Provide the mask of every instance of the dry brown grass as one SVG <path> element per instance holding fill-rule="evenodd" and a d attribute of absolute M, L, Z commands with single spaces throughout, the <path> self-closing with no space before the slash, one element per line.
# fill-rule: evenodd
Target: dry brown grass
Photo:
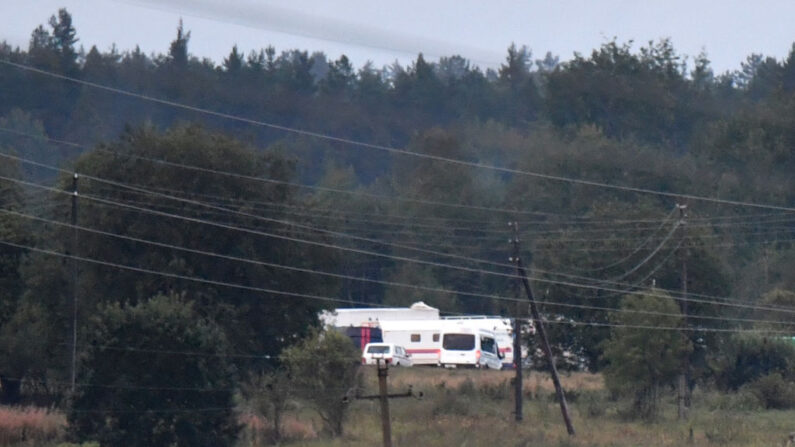
<path fill-rule="evenodd" d="M 695 401 L 691 420 L 684 422 L 677 421 L 675 397 L 664 401 L 662 418 L 653 423 L 629 420 L 619 411 L 626 402 L 609 400 L 601 375 L 574 373 L 562 377 L 563 385 L 572 395 L 569 405 L 577 436 L 569 438 L 562 424 L 559 406 L 553 401 L 553 387 L 547 373 L 533 372 L 525 377 L 525 391 L 524 422 L 514 423 L 512 390 L 507 385 L 514 373 L 509 371 L 444 370 L 436 368 L 395 368 L 390 371 L 389 387 L 391 392 L 404 391 L 408 385 L 425 392 L 425 399 L 395 399 L 390 402 L 394 445 L 398 447 L 437 446 L 475 446 L 594 447 L 677 447 L 682 445 L 764 447 L 780 445 L 787 435 L 795 429 L 795 411 L 745 411 L 737 409 L 712 410 L 701 396 Z M 353 403 L 345 437 L 334 439 L 319 438 L 287 444 L 291 446 L 322 447 L 368 447 L 380 444 L 380 422 L 377 402 L 361 401 Z M 368 393 L 377 391 L 376 372 L 373 367 L 363 371 Z M 600 412 L 593 412 L 594 405 L 601 408 Z M 494 389 L 502 393 L 490 394 Z"/>
<path fill-rule="evenodd" d="M 515 372 L 511 370 L 500 371 L 463 369 L 445 369 L 433 367 L 415 367 L 413 368 L 394 368 L 390 370 L 390 383 L 396 387 L 403 388 L 409 385 L 413 385 L 415 389 L 430 388 L 445 386 L 449 388 L 458 388 L 463 382 L 470 380 L 477 386 L 495 386 L 515 378 Z M 564 389 L 571 390 L 588 391 L 604 389 L 604 381 L 601 375 L 581 372 L 575 372 L 561 375 L 561 382 Z M 523 379 L 525 392 L 534 395 L 554 392 L 554 387 L 549 373 L 525 371 Z M 373 368 L 368 367 L 363 372 L 366 379 L 369 383 L 376 373 Z"/>
<path fill-rule="evenodd" d="M 66 428 L 66 420 L 63 414 L 49 411 L 41 408 L 0 407 L 0 445 L 7 446 L 25 442 L 36 445 L 62 438 Z"/>
<path fill-rule="evenodd" d="M 271 427 L 271 422 L 261 416 L 251 413 L 244 413 L 237 416 L 242 428 L 241 435 L 242 443 L 254 447 L 272 445 L 273 435 Z M 318 433 L 311 421 L 304 420 L 300 420 L 294 415 L 285 415 L 281 425 L 282 431 L 282 439 L 286 441 L 304 441 L 318 438 Z"/>

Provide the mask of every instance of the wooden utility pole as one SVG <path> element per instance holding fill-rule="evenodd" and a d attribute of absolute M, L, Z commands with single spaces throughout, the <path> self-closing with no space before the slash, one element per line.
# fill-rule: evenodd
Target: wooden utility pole
<path fill-rule="evenodd" d="M 681 237 L 680 241 L 681 267 L 681 291 L 680 308 L 683 318 L 684 335 L 688 340 L 691 335 L 687 332 L 688 322 L 687 279 L 687 263 L 686 232 L 685 222 L 687 205 L 681 205 L 677 204 L 680 214 L 680 233 Z M 690 405 L 688 380 L 690 365 L 690 355 L 685 355 L 682 360 L 682 365 L 680 374 L 678 380 L 678 418 L 685 421 L 688 417 L 688 410 Z"/>
<path fill-rule="evenodd" d="M 408 392 L 395 394 L 389 394 L 387 381 L 388 373 L 388 363 L 383 359 L 376 358 L 377 364 L 377 372 L 379 384 L 379 394 L 375 395 L 359 395 L 353 396 L 357 399 L 374 400 L 380 400 L 382 429 L 382 443 L 383 447 L 391 447 L 391 423 L 389 405 L 389 398 L 398 398 L 415 397 L 420 399 L 424 396 L 422 392 L 415 394 L 411 386 L 409 386 Z M 349 398 L 345 397 L 343 400 L 347 402 Z"/>
<path fill-rule="evenodd" d="M 390 419 L 387 380 L 388 374 L 388 364 L 384 361 L 378 360 L 377 365 L 381 411 L 382 429 L 383 447 L 391 447 L 391 423 Z"/>
<path fill-rule="evenodd" d="M 530 303 L 530 308 L 534 326 L 539 337 L 546 357 L 549 363 L 553 382 L 560 405 L 562 415 L 567 431 L 570 436 L 574 436 L 576 433 L 570 418 L 564 391 L 560 382 L 555 363 L 555 358 L 552 352 L 544 326 L 536 305 L 525 268 L 519 255 L 518 223 L 513 221 L 514 233 L 514 255 L 511 260 L 516 262 L 517 270 Z"/>
<path fill-rule="evenodd" d="M 75 392 L 77 362 L 76 361 L 78 306 L 78 262 L 76 258 L 72 258 L 72 289 L 73 313 L 71 345 L 71 393 Z M 73 230 L 72 252 L 72 256 L 77 256 L 78 252 L 77 206 L 78 190 L 78 173 L 73 173 L 73 189 L 71 201 L 71 222 Z"/>
<path fill-rule="evenodd" d="M 520 311 L 521 305 L 517 302 L 515 308 L 515 317 L 513 320 L 513 355 L 515 371 L 514 387 L 515 395 L 515 421 L 519 422 L 523 420 L 523 381 L 521 341 L 521 328 Z M 510 260 L 518 257 L 518 242 L 517 228 L 514 228 L 514 237 L 508 241 L 513 244 L 514 252 Z M 511 222 L 508 226 L 513 226 Z"/>
<path fill-rule="evenodd" d="M 512 350 L 513 349 L 515 373 L 515 420 L 518 422 L 523 420 L 523 384 L 522 369 L 521 346 L 521 321 L 517 316 L 513 321 L 513 333 L 514 337 Z"/>

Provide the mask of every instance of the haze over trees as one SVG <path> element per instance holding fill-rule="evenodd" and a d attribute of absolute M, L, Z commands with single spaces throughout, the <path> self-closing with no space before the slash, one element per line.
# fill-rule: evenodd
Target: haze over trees
<path fill-rule="evenodd" d="M 624 294 L 654 288 L 677 292 L 682 286 L 682 253 L 687 253 L 687 293 L 702 300 L 689 305 L 690 324 L 699 327 L 792 330 L 792 314 L 714 304 L 725 296 L 749 305 L 794 306 L 795 224 L 792 212 L 687 200 L 686 232 L 678 227 L 677 198 L 555 180 L 560 177 L 793 209 L 795 203 L 795 45 L 785 61 L 753 54 L 733 73 L 713 73 L 706 53 L 692 58 L 678 53 L 669 39 L 640 45 L 613 41 L 564 63 L 551 53 L 538 60 L 528 47 L 511 44 L 499 71 L 483 70 L 456 54 L 430 62 L 420 53 L 412 64 L 385 67 L 298 50 L 232 48 L 220 65 L 190 53 L 190 32 L 180 24 L 167 54 L 144 55 L 139 49 L 82 47 L 68 11 L 62 10 L 33 32 L 27 50 L 0 44 L 0 398 L 6 404 L 23 401 L 22 385 L 45 390 L 53 402 L 69 394 L 73 294 L 79 297 L 77 345 L 81 362 L 77 383 L 122 383 L 101 367 L 113 358 L 96 340 L 153 350 L 222 352 L 229 358 L 171 372 L 167 358 L 153 365 L 170 373 L 175 382 L 232 388 L 239 379 L 274 372 L 282 351 L 290 369 L 306 369 L 294 345 L 313 332 L 319 309 L 347 305 L 405 305 L 420 299 L 448 313 L 514 314 L 517 291 L 510 256 L 508 221 L 520 221 L 523 256 L 532 256 L 534 282 L 559 350 L 577 353 L 591 370 L 612 369 L 623 384 L 642 383 L 637 401 L 670 383 L 673 365 L 685 351 L 694 358 L 694 379 L 710 378 L 729 390 L 774 373 L 791 381 L 779 366 L 756 372 L 731 372 L 730 362 L 747 354 L 749 341 L 704 331 L 682 340 L 673 332 L 659 378 L 634 368 L 642 360 L 623 348 L 645 334 L 610 329 L 618 308 L 680 313 L 675 302 Z M 74 412 L 77 433 L 120 435 L 116 429 Z M 207 423 L 221 446 L 234 430 L 224 415 Z M 342 432 L 342 411 L 332 406 L 327 415 L 330 433 Z M 74 172 L 78 173 L 77 228 L 70 226 Z M 75 406 L 104 400 L 102 393 L 80 392 Z M 145 322 L 152 316 L 173 332 Z M 113 402 L 128 402 L 129 393 L 118 393 Z M 470 164 L 501 166 L 507 170 L 481 169 Z M 176 108 L 144 97 L 190 106 Z M 35 70 L 85 81 L 80 84 Z M 89 83 L 135 94 L 121 94 Z"/>

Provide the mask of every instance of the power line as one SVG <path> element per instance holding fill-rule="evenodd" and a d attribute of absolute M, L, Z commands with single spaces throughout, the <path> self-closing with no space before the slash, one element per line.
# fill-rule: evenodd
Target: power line
<path fill-rule="evenodd" d="M 94 229 L 81 226 L 72 225 L 48 219 L 36 217 L 13 211 L 0 209 L 3 213 L 31 219 L 51 224 L 92 233 L 175 250 L 268 267 L 321 275 L 344 279 L 366 282 L 438 293 L 456 294 L 496 300 L 524 302 L 518 299 L 504 296 L 422 286 L 397 282 L 378 280 L 334 273 L 305 268 L 238 257 L 163 243 Z M 540 303 L 554 306 L 609 311 L 625 312 L 627 310 L 598 306 L 564 303 L 546 300 Z M 795 323 L 783 323 L 772 320 L 744 319 L 722 317 L 698 316 L 695 318 L 748 322 L 783 324 L 795 324 Z M 766 309 L 759 305 L 757 309 L 779 311 L 780 309 Z M 650 313 L 645 311 L 630 311 L 632 313 Z M 656 315 L 664 315 L 658 312 L 650 312 Z M 259 358 L 270 358 L 267 356 L 255 356 Z M 672 314 L 664 314 L 668 316 L 676 316 Z M 790 310 L 795 314 L 795 309 Z"/>
<path fill-rule="evenodd" d="M 654 195 L 664 197 L 701 201 L 729 205 L 795 212 L 795 208 L 765 204 L 708 197 L 691 194 L 669 192 L 636 187 L 609 184 L 600 182 L 501 167 L 435 155 L 409 151 L 378 144 L 368 143 L 321 133 L 238 116 L 155 97 L 51 72 L 0 58 L 0 63 L 19 69 L 122 95 L 207 115 L 308 137 L 395 154 L 448 163 L 466 167 L 487 169 L 502 173 L 520 175 L 535 178 L 634 193 Z"/>
<path fill-rule="evenodd" d="M 680 226 L 680 222 L 677 222 L 666 236 L 656 248 L 648 254 L 648 256 L 641 261 L 630 269 L 626 271 L 622 274 L 616 277 L 611 278 L 607 281 L 613 282 L 622 280 L 626 278 L 636 271 L 645 264 L 652 259 L 667 242 L 676 230 Z"/>
<path fill-rule="evenodd" d="M 218 286 L 241 289 L 251 291 L 297 298 L 336 302 L 356 303 L 351 300 L 342 299 L 316 295 L 284 291 L 213 280 L 191 276 L 171 273 L 94 259 L 81 256 L 77 256 L 0 240 L 0 244 L 45 254 L 113 268 L 173 278 Z M 736 329 L 720 328 L 710 328 L 698 327 L 693 330 L 712 332 L 753 332 L 776 333 L 790 333 L 789 331 L 777 330 Z M 679 315 L 650 311 L 641 311 L 632 310 L 635 313 L 675 317 Z M 169 354 L 184 353 L 180 351 L 158 350 L 146 350 L 152 352 L 161 352 Z M 577 324 L 596 325 L 602 326 L 606 324 L 600 324 L 570 320 L 570 323 Z M 751 320 L 755 322 L 770 322 L 780 324 L 794 324 L 788 322 L 780 323 L 773 320 Z M 635 327 L 630 325 L 613 325 L 617 327 Z M 187 355 L 202 355 L 202 354 L 194 352 Z M 542 322 L 554 321 L 543 318 Z M 564 303 L 548 303 L 552 304 L 566 304 Z M 727 318 L 719 318 L 723 320 L 730 320 Z M 645 296 L 652 296 L 646 292 Z M 621 310 L 609 308 L 615 311 Z M 673 329 L 665 327 L 664 329 Z"/>
<path fill-rule="evenodd" d="M 116 206 L 150 214 L 204 224 L 220 228 L 245 232 L 250 234 L 279 239 L 356 253 L 413 263 L 459 270 L 473 273 L 493 275 L 508 278 L 515 278 L 517 275 L 467 267 L 452 265 L 443 263 L 387 254 L 373 251 L 340 246 L 323 242 L 313 241 L 305 239 L 257 230 L 245 229 L 231 225 L 144 208 L 125 204 L 88 195 L 82 195 L 84 199 L 112 206 Z M 637 294 L 637 292 L 628 291 L 592 284 L 582 284 L 564 281 L 535 277 L 534 281 L 551 284 L 563 285 L 580 288 L 602 290 L 631 294 Z M 47 189 L 60 194 L 69 194 L 68 192 L 31 183 L 7 177 L 0 176 L 0 179 Z M 689 297 L 689 301 L 733 307 L 754 307 L 743 304 L 736 304 L 729 302 L 721 302 L 705 300 L 696 300 Z M 436 252 L 430 254 L 444 255 L 449 257 L 483 263 L 496 264 L 491 262 L 468 257 Z M 575 277 L 575 275 L 552 273 L 566 277 Z M 587 279 L 593 281 L 600 281 L 589 278 Z"/>
<path fill-rule="evenodd" d="M 526 215 L 555 216 L 550 213 L 471 205 L 457 204 L 446 202 L 410 198 L 389 196 L 361 191 L 352 191 L 313 185 L 308 185 L 281 180 L 262 177 L 251 176 L 172 162 L 130 154 L 123 154 L 125 156 L 170 166 L 183 168 L 201 172 L 223 175 L 248 180 L 327 192 L 367 197 L 375 199 L 380 199 L 432 206 L 442 206 L 446 207 L 491 212 L 497 212 Z M 85 145 L 22 132 L 6 128 L 0 128 L 1 131 L 79 148 L 92 149 Z M 97 149 L 117 156 L 121 155 L 117 153 L 102 149 Z M 48 165 L 32 163 L 37 166 L 47 168 Z M 8 158 L 15 159 L 9 154 L 5 154 Z M 4 62 L 0 58 L 0 63 Z"/>
<path fill-rule="evenodd" d="M 359 240 L 363 240 L 368 242 L 401 248 L 408 248 L 429 254 L 446 256 L 454 259 L 465 260 L 465 261 L 491 265 L 509 267 L 509 264 L 497 263 L 480 259 L 457 255 L 451 254 L 419 249 L 401 244 L 397 244 L 366 238 L 362 238 L 348 235 L 348 237 Z M 554 272 L 545 272 L 537 268 L 536 271 L 544 273 L 551 273 L 560 276 L 575 277 L 575 275 L 570 275 Z M 584 279 L 600 283 L 610 283 L 615 281 L 586 278 Z M 340 235 L 340 233 L 333 232 L 331 234 Z M 318 230 L 316 228 L 310 227 L 308 229 Z M 251 217 L 259 217 L 257 216 L 248 216 Z M 378 256 L 382 254 L 374 254 Z M 417 262 L 415 260 L 410 262 Z M 444 266 L 450 266 L 445 264 Z M 490 272 L 493 274 L 496 272 Z"/>
<path fill-rule="evenodd" d="M 293 223 L 288 221 L 286 225 L 297 226 L 312 230 L 382 245 L 412 250 L 429 254 L 477 263 L 512 268 L 511 264 L 497 263 L 481 259 L 435 251 L 427 250 L 404 244 L 396 244 L 369 238 L 364 238 Z M 281 223 L 286 222 L 276 219 L 271 219 L 247 213 L 241 213 L 221 207 L 216 207 L 193 200 L 183 199 L 165 194 L 152 192 L 145 189 L 132 186 L 119 182 L 107 180 L 92 176 L 84 175 L 85 178 L 133 190 L 151 195 L 208 207 L 257 219 Z M 339 249 L 359 253 L 411 262 L 425 263 L 429 262 L 410 258 L 392 256 L 370 251 L 336 246 L 308 240 L 254 230 L 246 230 L 251 232 L 265 236 Z M 109 204 L 135 209 L 139 211 L 202 222 L 212 225 L 216 223 L 157 211 L 123 204 L 116 202 L 110 202 Z M 536 269 L 537 272 L 567 277 L 583 279 L 590 282 L 604 283 L 608 281 L 556 272 L 552 272 Z M 62 169 L 1 153 L 0 155 L 11 157 L 16 160 L 44 167 L 62 172 L 69 172 Z M 451 266 L 447 264 L 431 263 L 431 265 L 468 270 L 467 268 Z M 501 276 L 505 274 L 489 271 L 475 270 L 480 273 L 496 274 Z M 228 225 L 224 226 L 231 229 L 239 228 Z M 545 279 L 533 278 L 540 281 L 551 281 Z M 42 187 L 39 185 L 29 184 L 33 186 Z M 102 201 L 102 199 L 95 198 L 95 200 Z M 62 193 L 59 189 L 54 191 Z"/>
<path fill-rule="evenodd" d="M 184 169 L 249 180 L 312 189 L 321 191 L 366 196 L 391 201 L 405 201 L 430 205 L 467 208 L 469 205 L 455 204 L 447 202 L 428 201 L 375 194 L 358 191 L 341 190 L 312 185 L 308 185 L 261 177 L 250 176 L 232 172 L 213 169 L 131 154 L 122 154 L 109 150 L 96 148 L 92 150 L 106 153 L 118 157 L 125 157 Z M 563 225 L 608 224 L 614 226 L 608 229 L 578 230 L 574 232 L 615 232 L 618 224 L 658 223 L 660 219 L 623 219 L 599 220 L 584 216 L 574 216 L 536 211 L 507 210 L 502 208 L 473 207 L 478 210 L 504 211 L 516 214 L 525 213 L 543 215 L 549 217 L 565 217 L 578 219 L 573 221 L 548 220 L 540 221 L 521 221 L 526 225 Z M 732 216 L 694 217 L 689 221 L 708 222 L 718 220 L 744 219 L 744 222 L 719 224 L 691 224 L 691 227 L 703 226 L 751 225 L 755 223 L 746 221 L 750 218 L 792 216 L 792 214 L 785 213 Z M 351 213 L 350 211 L 342 215 L 352 214 L 369 216 L 389 219 L 438 220 L 479 224 L 481 229 L 483 224 L 496 224 L 492 221 L 453 219 L 440 217 L 387 215 L 370 213 Z M 53 143 L 91 150 L 90 146 L 0 127 L 0 131 L 35 139 L 39 139 Z M 206 194 L 188 193 L 195 196 L 219 198 L 233 203 L 256 204 L 283 207 L 292 207 L 281 203 L 256 201 L 237 200 Z M 521 232 L 535 234 L 569 233 L 573 230 L 556 230 Z M 47 169 L 58 170 L 57 168 L 30 160 L 25 162 Z M 25 160 L 8 154 L 0 154 L 18 161 Z M 622 231 L 640 231 L 645 228 L 631 228 Z M 175 192 L 166 188 L 161 188 L 161 191 Z M 323 209 L 339 213 L 337 209 Z M 791 222 L 790 218 L 780 222 Z"/>
<path fill-rule="evenodd" d="M 674 208 L 672 210 L 655 230 L 640 244 L 627 255 L 616 261 L 598 268 L 590 269 L 577 269 L 584 272 L 594 272 L 606 270 L 619 265 L 626 261 L 639 252 L 649 243 L 656 233 L 660 231 L 673 216 L 678 209 Z"/>

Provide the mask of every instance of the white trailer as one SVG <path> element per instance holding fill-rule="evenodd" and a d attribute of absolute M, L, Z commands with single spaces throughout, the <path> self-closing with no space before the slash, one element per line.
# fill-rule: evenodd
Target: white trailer
<path fill-rule="evenodd" d="M 441 334 L 443 330 L 444 320 L 437 319 L 435 320 L 402 320 L 398 321 L 386 320 L 379 323 L 382 333 L 382 337 L 385 343 L 392 343 L 403 346 L 411 356 L 414 365 L 438 365 L 441 346 Z"/>
<path fill-rule="evenodd" d="M 377 326 L 379 322 L 401 320 L 440 320 L 439 310 L 428 305 L 422 302 L 416 302 L 409 307 L 397 308 L 340 308 L 333 311 L 322 311 L 319 317 L 324 326 L 343 327 Z"/>

